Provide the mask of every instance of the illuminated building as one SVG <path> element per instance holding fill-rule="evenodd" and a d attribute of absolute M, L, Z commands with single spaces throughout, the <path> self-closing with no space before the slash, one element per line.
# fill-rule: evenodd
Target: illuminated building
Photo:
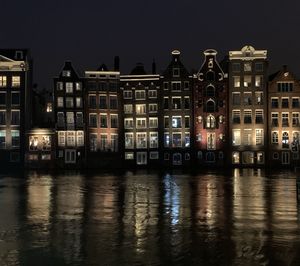
<path fill-rule="evenodd" d="M 198 163 L 222 165 L 225 163 L 227 133 L 227 123 L 228 119 L 227 110 L 227 92 L 228 94 L 227 86 L 228 82 L 227 73 L 224 73 L 216 58 L 217 51 L 210 49 L 204 51 L 205 59 L 199 71 L 196 76 L 194 87 L 194 91 L 195 143 L 195 149 L 197 161 Z"/>
<path fill-rule="evenodd" d="M 121 95 L 120 86 L 120 71 L 109 71 L 105 65 L 103 65 L 96 71 L 85 71 L 86 91 L 86 98 L 85 96 L 86 108 L 87 136 L 88 136 L 86 145 L 88 165 L 91 167 L 109 166 L 115 166 L 121 161 L 120 159 L 123 154 L 121 152 L 123 144 L 123 139 L 119 129 L 123 129 L 122 112 Z"/>
<path fill-rule="evenodd" d="M 290 71 L 289 71 L 285 65 L 281 70 L 270 76 L 268 90 L 268 125 L 269 129 L 268 133 L 269 149 L 269 160 L 272 165 L 283 165 L 287 166 L 299 163 L 300 118 L 300 83 Z"/>
<path fill-rule="evenodd" d="M 56 156 L 58 165 L 63 166 L 71 165 L 72 166 L 83 166 L 85 162 L 85 135 L 84 106 L 83 95 L 84 97 L 83 79 L 78 76 L 71 63 L 66 61 L 64 66 L 58 77 L 54 78 L 54 111 L 56 132 L 57 144 L 57 152 Z"/>
<path fill-rule="evenodd" d="M 159 110 L 160 76 L 157 74 L 148 74 L 146 73 L 142 64 L 138 64 L 132 71 L 130 75 L 121 75 L 121 89 L 123 93 L 124 133 L 125 163 L 126 166 L 133 165 L 151 165 L 159 163 L 159 125 L 158 118 Z"/>
<path fill-rule="evenodd" d="M 229 129 L 229 138 L 231 162 L 235 165 L 256 166 L 265 164 L 265 153 L 267 145 L 267 105 L 266 101 L 267 73 L 267 50 L 256 50 L 251 46 L 245 46 L 239 51 L 229 51 L 229 117 L 228 121 Z"/>
<path fill-rule="evenodd" d="M 32 64 L 28 50 L 20 49 L 21 50 L 10 49 L 6 50 L 2 49 L 0 51 L 0 152 L 1 164 L 8 166 L 14 165 L 18 165 L 22 166 L 24 162 L 25 142 L 25 131 L 30 128 L 31 118 L 31 110 L 32 70 Z"/>
<path fill-rule="evenodd" d="M 177 49 L 172 52 L 172 59 L 167 68 L 163 73 L 161 77 L 161 94 L 160 103 L 162 107 L 160 114 L 160 128 L 162 128 L 160 136 L 161 142 L 161 148 L 163 151 L 161 161 L 163 161 L 164 165 L 189 165 L 191 161 L 191 139 L 193 126 L 192 125 L 192 121 L 193 121 L 191 101 L 192 97 L 192 77 L 180 60 L 180 53 Z"/>

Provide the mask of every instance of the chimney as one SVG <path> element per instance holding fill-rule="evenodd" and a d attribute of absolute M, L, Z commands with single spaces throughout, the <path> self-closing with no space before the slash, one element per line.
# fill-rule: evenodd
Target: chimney
<path fill-rule="evenodd" d="M 114 70 L 116 71 L 120 71 L 120 60 L 119 56 L 115 56 L 114 59 Z"/>
<path fill-rule="evenodd" d="M 152 68 L 152 74 L 156 74 L 156 63 L 154 58 L 153 57 Z"/>

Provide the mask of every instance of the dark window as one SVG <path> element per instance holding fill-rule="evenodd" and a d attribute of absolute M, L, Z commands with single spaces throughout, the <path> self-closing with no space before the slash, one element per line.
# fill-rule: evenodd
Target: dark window
<path fill-rule="evenodd" d="M 184 100 L 184 109 L 190 109 L 190 98 L 189 97 L 185 97 Z"/>
<path fill-rule="evenodd" d="M 280 107 L 285 108 L 289 108 L 289 99 L 285 98 L 283 98 L 282 101 L 282 106 Z"/>
<path fill-rule="evenodd" d="M 20 94 L 17 92 L 12 92 L 11 97 L 12 97 L 11 100 L 12 105 L 19 105 L 20 103 Z"/>
<path fill-rule="evenodd" d="M 212 100 L 208 100 L 206 104 L 206 112 L 215 112 L 215 108 L 216 110 L 215 106 L 215 102 Z"/>
<path fill-rule="evenodd" d="M 96 107 L 96 96 L 94 95 L 90 96 L 89 97 L 89 107 L 95 109 Z"/>
<path fill-rule="evenodd" d="M 293 98 L 292 101 L 292 107 L 295 108 L 299 108 L 300 106 L 299 102 L 299 98 Z"/>
<path fill-rule="evenodd" d="M 172 98 L 172 109 L 181 109 L 181 98 Z"/>
<path fill-rule="evenodd" d="M 206 87 L 206 96 L 211 96 L 211 97 L 215 96 L 215 88 L 211 85 L 210 85 Z"/>
<path fill-rule="evenodd" d="M 99 96 L 99 108 L 102 109 L 107 109 L 107 97 L 105 96 Z"/>
<path fill-rule="evenodd" d="M 118 107 L 117 100 L 117 96 L 110 96 L 109 100 L 110 98 L 110 109 L 117 109 Z"/>
<path fill-rule="evenodd" d="M 164 109 L 169 109 L 169 99 L 168 98 L 164 98 Z"/>
<path fill-rule="evenodd" d="M 6 103 L 6 93 L 0 93 L 0 105 L 5 105 Z"/>
<path fill-rule="evenodd" d="M 278 108 L 279 104 L 278 103 L 278 99 L 277 98 L 275 99 L 271 99 L 271 104 L 272 108 Z"/>
<path fill-rule="evenodd" d="M 206 79 L 209 81 L 214 81 L 215 79 L 215 73 L 212 71 L 208 71 L 206 74 Z"/>

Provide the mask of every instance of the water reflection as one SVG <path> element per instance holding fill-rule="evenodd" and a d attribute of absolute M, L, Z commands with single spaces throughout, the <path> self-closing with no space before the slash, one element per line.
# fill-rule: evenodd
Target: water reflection
<path fill-rule="evenodd" d="M 211 265 L 300 265 L 300 250 L 299 203 L 297 199 L 295 174 L 290 172 L 268 174 L 261 170 L 249 169 L 235 169 L 232 174 L 210 173 L 190 175 L 181 172 L 164 174 L 140 172 L 120 174 L 83 175 L 69 172 L 58 175 L 49 175 L 30 173 L 24 178 L 0 176 L 0 265 L 38 265 L 43 261 L 49 265 Z"/>

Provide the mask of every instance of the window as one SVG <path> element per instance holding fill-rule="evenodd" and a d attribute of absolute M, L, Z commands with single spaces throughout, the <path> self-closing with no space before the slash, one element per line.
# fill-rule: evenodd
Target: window
<path fill-rule="evenodd" d="M 272 126 L 277 127 L 278 127 L 279 121 L 279 114 L 277 113 L 272 112 L 271 115 L 271 122 Z"/>
<path fill-rule="evenodd" d="M 190 97 L 189 96 L 185 96 L 184 99 L 184 109 L 189 110 L 190 108 Z"/>
<path fill-rule="evenodd" d="M 89 126 L 92 127 L 97 127 L 97 114 L 89 114 Z"/>
<path fill-rule="evenodd" d="M 283 132 L 282 135 L 282 148 L 289 148 L 289 133 L 287 132 Z"/>
<path fill-rule="evenodd" d="M 173 165 L 182 165 L 182 155 L 179 153 L 174 153 L 173 156 Z"/>
<path fill-rule="evenodd" d="M 50 102 L 46 103 L 46 111 L 47 113 L 51 113 L 53 111 L 52 104 L 53 103 Z"/>
<path fill-rule="evenodd" d="M 78 108 L 82 108 L 82 98 L 80 97 L 76 97 L 76 107 Z"/>
<path fill-rule="evenodd" d="M 136 114 L 145 114 L 146 112 L 146 105 L 144 104 L 136 104 Z"/>
<path fill-rule="evenodd" d="M 240 63 L 232 63 L 232 71 L 235 72 L 240 72 Z"/>
<path fill-rule="evenodd" d="M 63 82 L 57 82 L 56 84 L 56 88 L 58 91 L 62 91 L 63 89 Z"/>
<path fill-rule="evenodd" d="M 116 114 L 112 114 L 110 115 L 111 123 L 111 128 L 118 128 L 118 115 Z"/>
<path fill-rule="evenodd" d="M 63 126 L 65 122 L 64 113 L 62 112 L 58 112 L 57 115 L 57 120 L 58 126 Z"/>
<path fill-rule="evenodd" d="M 189 89 L 189 81 L 184 81 L 184 89 L 187 90 Z"/>
<path fill-rule="evenodd" d="M 207 136 L 207 148 L 208 150 L 212 150 L 216 149 L 216 137 L 215 133 L 208 133 Z"/>
<path fill-rule="evenodd" d="M 76 150 L 65 150 L 65 163 L 76 163 Z"/>
<path fill-rule="evenodd" d="M 271 134 L 271 140 L 272 144 L 278 144 L 279 142 L 279 135 L 277 131 L 273 131 Z"/>
<path fill-rule="evenodd" d="M 109 98 L 110 104 L 109 102 L 110 106 L 110 110 L 111 109 L 115 110 L 118 109 L 118 105 L 117 96 L 113 95 L 110 95 Z"/>
<path fill-rule="evenodd" d="M 233 78 L 234 86 L 235 88 L 239 88 L 240 86 L 240 77 L 238 76 L 234 76 Z"/>
<path fill-rule="evenodd" d="M 146 165 L 147 163 L 147 152 L 137 152 L 136 155 L 137 156 L 136 161 L 137 165 Z"/>
<path fill-rule="evenodd" d="M 81 112 L 77 112 L 76 115 L 76 122 L 77 126 L 83 126 L 83 113 Z"/>
<path fill-rule="evenodd" d="M 90 151 L 97 151 L 97 134 L 93 133 L 91 133 L 90 136 Z"/>
<path fill-rule="evenodd" d="M 210 71 L 206 72 L 206 79 L 209 81 L 215 81 L 215 74 L 212 70 L 208 70 Z"/>
<path fill-rule="evenodd" d="M 261 87 L 263 83 L 263 76 L 257 76 L 256 74 L 255 79 L 255 87 Z"/>
<path fill-rule="evenodd" d="M 164 109 L 169 109 L 169 101 L 168 97 L 164 97 Z"/>
<path fill-rule="evenodd" d="M 66 113 L 67 117 L 67 124 L 72 125 L 73 127 L 74 123 L 74 113 L 72 112 L 68 112 Z"/>
<path fill-rule="evenodd" d="M 299 112 L 293 112 L 292 115 L 292 126 L 295 127 L 300 125 L 299 114 Z"/>
<path fill-rule="evenodd" d="M 241 118 L 241 111 L 239 110 L 234 110 L 232 111 L 233 123 L 236 124 L 240 124 Z"/>
<path fill-rule="evenodd" d="M 185 128 L 190 128 L 190 117 L 189 116 L 185 116 L 184 120 L 185 118 L 185 126 L 184 124 Z"/>
<path fill-rule="evenodd" d="M 136 133 L 136 147 L 139 148 L 147 148 L 147 134 L 145 133 L 138 133 L 140 132 Z"/>
<path fill-rule="evenodd" d="M 256 62 L 255 65 L 255 71 L 258 72 L 262 72 L 263 70 L 263 63 L 259 62 Z"/>
<path fill-rule="evenodd" d="M 233 139 L 232 142 L 233 146 L 236 146 L 241 145 L 241 136 L 240 132 L 241 133 L 239 129 L 234 129 L 233 132 L 232 137 L 233 135 Z"/>
<path fill-rule="evenodd" d="M 65 146 L 65 132 L 63 131 L 58 131 L 58 146 L 63 147 L 61 146 Z"/>
<path fill-rule="evenodd" d="M 164 82 L 163 84 L 164 90 L 168 90 L 169 84 L 168 82 Z"/>
<path fill-rule="evenodd" d="M 252 130 L 250 129 L 244 129 L 243 141 L 243 145 L 244 145 L 248 146 L 252 144 Z"/>
<path fill-rule="evenodd" d="M 116 152 L 118 151 L 118 134 L 111 134 L 111 151 Z"/>
<path fill-rule="evenodd" d="M 258 109 L 256 110 L 255 111 L 255 123 L 258 124 L 264 123 L 263 114 L 263 110 Z"/>
<path fill-rule="evenodd" d="M 132 129 L 133 127 L 133 118 L 125 118 L 124 121 L 124 128 L 127 129 Z"/>
<path fill-rule="evenodd" d="M 213 115 L 209 115 L 206 119 L 206 128 L 215 128 L 216 126 L 216 120 L 214 116 Z"/>
<path fill-rule="evenodd" d="M 146 128 L 146 118 L 137 118 L 136 121 L 136 127 L 137 129 Z"/>
<path fill-rule="evenodd" d="M 66 108 L 73 108 L 73 98 L 71 97 L 66 97 Z"/>
<path fill-rule="evenodd" d="M 170 145 L 170 136 L 168 132 L 165 132 L 164 135 L 164 147 L 169 147 Z"/>
<path fill-rule="evenodd" d="M 149 120 L 149 128 L 158 128 L 158 118 L 155 117 L 155 118 L 150 117 Z"/>
<path fill-rule="evenodd" d="M 169 123 L 169 118 L 170 117 L 166 116 L 164 118 L 164 128 L 169 128 L 170 124 Z"/>
<path fill-rule="evenodd" d="M 0 130 L 0 149 L 5 149 L 6 145 L 6 130 Z"/>
<path fill-rule="evenodd" d="M 132 114 L 133 110 L 133 108 L 132 104 L 125 104 L 124 107 L 124 113 L 127 114 Z"/>
<path fill-rule="evenodd" d="M 150 159 L 159 159 L 159 153 L 157 152 L 152 152 L 154 151 L 150 152 L 150 157 L 149 155 Z"/>
<path fill-rule="evenodd" d="M 82 89 L 82 83 L 78 82 L 77 83 L 76 81 L 75 86 L 76 91 L 81 91 Z"/>
<path fill-rule="evenodd" d="M 296 98 L 293 97 L 292 100 L 292 108 L 299 108 L 300 106 L 299 102 L 299 98 L 298 97 Z"/>
<path fill-rule="evenodd" d="M 70 77 L 71 75 L 71 71 L 69 70 L 63 70 L 62 72 L 62 76 L 65 77 Z"/>
<path fill-rule="evenodd" d="M 132 152 L 125 152 L 125 160 L 133 160 L 134 158 L 134 153 Z"/>
<path fill-rule="evenodd" d="M 0 125 L 6 125 L 6 111 L 4 110 L 0 110 Z"/>
<path fill-rule="evenodd" d="M 249 124 L 252 123 L 252 110 L 244 110 L 244 122 L 245 124 Z"/>
<path fill-rule="evenodd" d="M 251 72 L 252 66 L 251 62 L 245 62 L 244 65 L 244 72 Z"/>
<path fill-rule="evenodd" d="M 225 117 L 222 115 L 220 115 L 219 118 L 219 124 L 223 124 L 225 121 Z"/>
<path fill-rule="evenodd" d="M 11 92 L 11 104 L 14 105 L 19 105 L 20 103 L 20 93 L 18 92 Z"/>
<path fill-rule="evenodd" d="M 89 107 L 93 109 L 97 108 L 96 107 L 96 95 L 89 95 Z"/>
<path fill-rule="evenodd" d="M 209 162 L 215 162 L 215 153 L 213 152 L 207 152 L 206 155 L 206 161 Z"/>
<path fill-rule="evenodd" d="M 181 98 L 179 97 L 172 97 L 172 109 L 176 110 L 177 109 L 181 109 Z"/>
<path fill-rule="evenodd" d="M 136 100 L 142 100 L 146 99 L 146 95 L 145 90 L 136 90 L 135 92 L 135 96 Z"/>
<path fill-rule="evenodd" d="M 240 100 L 240 93 L 238 92 L 233 92 L 232 97 L 232 101 L 233 105 L 240 105 L 241 101 Z"/>
<path fill-rule="evenodd" d="M 6 87 L 7 85 L 7 77 L 5 76 L 0 76 L 0 87 Z"/>
<path fill-rule="evenodd" d="M 20 76 L 12 76 L 12 87 L 16 87 L 14 88 L 20 87 Z"/>
<path fill-rule="evenodd" d="M 171 82 L 173 92 L 174 91 L 181 91 L 181 82 L 179 81 L 173 81 L 175 82 Z"/>
<path fill-rule="evenodd" d="M 126 149 L 130 149 L 134 148 L 133 133 L 125 133 L 125 147 Z"/>
<path fill-rule="evenodd" d="M 292 92 L 293 90 L 293 84 L 294 86 L 293 82 L 278 82 L 277 84 L 277 88 L 278 92 Z"/>
<path fill-rule="evenodd" d="M 67 146 L 71 147 L 75 146 L 75 131 L 67 131 Z"/>
<path fill-rule="evenodd" d="M 124 99 L 132 99 L 132 91 L 130 90 L 124 90 L 123 95 Z"/>
<path fill-rule="evenodd" d="M 168 161 L 170 158 L 170 154 L 168 153 L 164 153 L 164 160 Z"/>
<path fill-rule="evenodd" d="M 157 113 L 158 108 L 157 104 L 149 104 L 149 113 Z"/>
<path fill-rule="evenodd" d="M 244 152 L 242 152 L 242 163 L 245 164 L 253 164 L 254 162 L 254 152 L 246 151 Z"/>
<path fill-rule="evenodd" d="M 11 131 L 12 141 L 12 148 L 19 148 L 20 144 L 20 134 L 19 130 L 13 130 Z"/>
<path fill-rule="evenodd" d="M 103 128 L 107 128 L 108 126 L 108 122 L 107 124 L 108 119 L 107 118 L 107 114 L 100 114 L 100 127 Z"/>
<path fill-rule="evenodd" d="M 18 152 L 11 152 L 10 155 L 10 162 L 20 162 L 20 153 Z"/>
<path fill-rule="evenodd" d="M 279 107 L 278 98 L 271 98 L 271 107 L 274 108 L 278 108 Z"/>
<path fill-rule="evenodd" d="M 284 127 L 288 127 L 289 125 L 289 113 L 282 113 L 282 126 Z"/>
<path fill-rule="evenodd" d="M 71 82 L 66 82 L 66 93 L 73 93 L 73 83 Z"/>
<path fill-rule="evenodd" d="M 77 146 L 79 147 L 83 147 L 84 145 L 84 132 L 82 131 L 77 131 L 77 135 L 76 133 L 77 137 Z"/>
<path fill-rule="evenodd" d="M 11 125 L 20 125 L 20 111 L 18 110 L 12 110 L 11 113 Z"/>
<path fill-rule="evenodd" d="M 248 87 L 246 88 L 251 87 L 251 76 L 244 76 L 244 87 Z"/>
<path fill-rule="evenodd" d="M 182 140 L 181 133 L 176 133 L 178 132 L 172 134 L 172 147 L 176 148 L 178 147 L 182 147 Z"/>
<path fill-rule="evenodd" d="M 258 105 L 262 105 L 263 103 L 263 92 L 255 92 L 255 104 Z"/>
<path fill-rule="evenodd" d="M 215 102 L 212 100 L 208 100 L 206 103 L 206 112 L 215 112 L 216 110 L 215 106 Z"/>
<path fill-rule="evenodd" d="M 148 97 L 151 98 L 157 98 L 157 90 L 149 90 L 148 93 Z"/>
<path fill-rule="evenodd" d="M 244 105 L 252 105 L 252 93 L 250 92 L 244 92 Z"/>
<path fill-rule="evenodd" d="M 185 147 L 188 148 L 190 147 L 190 133 L 189 132 L 185 132 Z"/>
<path fill-rule="evenodd" d="M 282 98 L 281 105 L 282 108 L 289 108 L 289 99 L 287 98 Z"/>
<path fill-rule="evenodd" d="M 180 128 L 182 127 L 182 123 L 181 116 L 172 116 L 172 128 Z"/>
<path fill-rule="evenodd" d="M 215 89 L 212 85 L 208 85 L 205 90 L 205 92 L 206 96 L 210 97 L 214 97 L 215 95 Z"/>
<path fill-rule="evenodd" d="M 263 145 L 264 143 L 263 133 L 263 129 L 256 129 L 255 131 L 256 133 L 256 137 L 255 135 L 256 139 L 256 145 Z"/>
<path fill-rule="evenodd" d="M 150 138 L 149 136 L 150 140 L 150 148 L 158 148 L 158 132 L 150 132 Z"/>
<path fill-rule="evenodd" d="M 42 145 L 42 149 L 43 151 L 47 150 L 47 151 L 51 150 L 51 136 L 47 135 L 43 135 L 42 138 L 42 143 L 41 143 Z"/>
<path fill-rule="evenodd" d="M 107 109 L 107 99 L 106 95 L 100 95 L 99 98 L 99 108 L 102 109 Z"/>
<path fill-rule="evenodd" d="M 179 77 L 180 75 L 180 69 L 178 68 L 173 68 L 173 77 Z"/>
<path fill-rule="evenodd" d="M 107 151 L 108 149 L 108 138 L 107 134 L 100 134 L 100 150 L 103 151 Z"/>
<path fill-rule="evenodd" d="M 6 93 L 4 92 L 0 92 L 0 105 L 6 105 Z"/>
<path fill-rule="evenodd" d="M 42 154 L 41 156 L 41 160 L 51 160 L 51 154 Z"/>

